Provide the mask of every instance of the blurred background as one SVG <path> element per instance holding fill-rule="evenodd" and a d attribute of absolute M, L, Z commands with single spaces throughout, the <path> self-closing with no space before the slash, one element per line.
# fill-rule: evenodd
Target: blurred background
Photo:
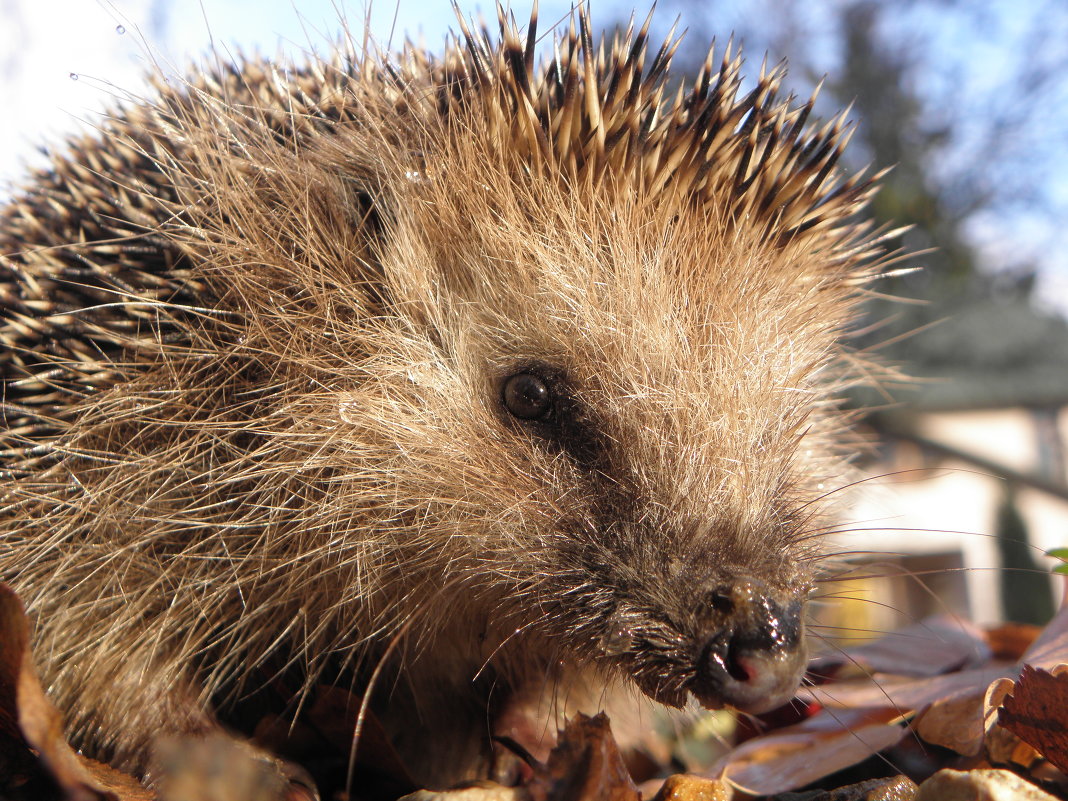
<path fill-rule="evenodd" d="M 820 610 L 824 625 L 853 633 L 894 628 L 931 613 L 951 612 L 987 625 L 1004 619 L 1040 623 L 1049 617 L 1060 592 L 1045 550 L 1068 545 L 1068 490 L 1064 447 L 1068 433 L 1068 242 L 1068 4 L 1060 0 L 703 0 L 660 3 L 656 17 L 663 36 L 677 16 L 685 37 L 675 62 L 681 74 L 694 73 L 714 36 L 722 46 L 733 31 L 748 55 L 747 75 L 758 73 L 762 59 L 790 61 L 787 86 L 804 99 L 822 81 L 818 110 L 826 117 L 850 103 L 857 126 L 846 170 L 895 165 L 871 211 L 879 224 L 914 226 L 890 244 L 902 250 L 901 273 L 878 284 L 851 344 L 859 351 L 876 352 L 919 379 L 913 386 L 889 386 L 847 400 L 864 411 L 861 425 L 873 447 L 858 463 L 861 481 L 843 496 L 843 525 L 834 538 L 850 580 L 827 584 L 822 594 L 840 600 Z M 40 145 L 61 143 L 63 132 L 95 123 L 104 108 L 147 92 L 144 76 L 151 68 L 176 73 L 210 52 L 277 55 L 283 68 L 336 41 L 342 16 L 357 42 L 368 30 L 378 41 L 398 43 L 407 35 L 439 50 L 455 18 L 449 2 L 380 2 L 370 11 L 358 3 L 330 0 L 0 0 L 0 196 L 7 195 L 29 168 L 45 164 Z M 594 24 L 608 31 L 626 26 L 632 7 L 604 1 L 593 8 Z M 546 31 L 569 12 L 566 3 L 542 2 L 540 26 Z M 461 1 L 463 14 L 476 14 L 477 6 Z"/>

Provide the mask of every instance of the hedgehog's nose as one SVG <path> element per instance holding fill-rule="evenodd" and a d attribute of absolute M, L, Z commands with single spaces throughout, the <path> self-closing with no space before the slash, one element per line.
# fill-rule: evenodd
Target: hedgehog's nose
<path fill-rule="evenodd" d="M 750 580 L 714 591 L 712 604 L 727 621 L 704 644 L 698 655 L 695 674 L 690 690 L 702 705 L 713 709 L 727 704 L 743 712 L 758 713 L 777 708 L 791 699 L 799 684 L 807 660 L 803 639 L 802 602 L 796 599 L 780 600 L 772 597 L 759 582 Z"/>

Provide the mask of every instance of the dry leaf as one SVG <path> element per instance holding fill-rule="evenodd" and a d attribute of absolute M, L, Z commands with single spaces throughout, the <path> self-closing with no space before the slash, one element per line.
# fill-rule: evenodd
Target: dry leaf
<path fill-rule="evenodd" d="M 994 658 L 1007 661 L 1019 661 L 1041 633 L 1044 627 L 1031 624 L 1011 623 L 1006 623 L 986 630 L 984 634 Z"/>
<path fill-rule="evenodd" d="M 766 736 L 748 741 L 735 750 L 710 772 L 710 776 L 724 779 L 737 788 L 755 795 L 768 795 L 801 787 L 860 761 L 897 743 L 909 731 L 903 726 L 889 724 L 899 716 L 892 710 L 884 708 L 821 713 L 803 723 L 776 731 Z"/>
<path fill-rule="evenodd" d="M 468 786 L 443 791 L 423 790 L 417 790 L 400 797 L 395 801 L 530 801 L 523 788 L 509 787 L 494 783 L 480 781 Z"/>
<path fill-rule="evenodd" d="M 802 689 L 798 694 L 799 698 L 815 701 L 825 707 L 834 708 L 888 707 L 896 710 L 903 718 L 938 701 L 959 696 L 971 692 L 980 700 L 987 686 L 998 678 L 1015 676 L 1016 668 L 1010 665 L 996 664 L 991 666 L 922 679 L 877 674 L 868 678 L 835 683 Z"/>
<path fill-rule="evenodd" d="M 36 753 L 50 775 L 62 790 L 65 801 L 119 801 L 114 794 L 98 786 L 64 738 L 61 716 L 47 698 L 35 672 L 29 646 L 29 625 L 21 603 L 11 588 L 0 583 L 0 663 L 0 719 L 6 729 L 15 723 L 25 741 Z"/>
<path fill-rule="evenodd" d="M 922 679 L 876 674 L 864 678 L 807 688 L 799 693 L 800 698 L 815 701 L 826 707 L 844 709 L 874 707 L 891 707 L 903 718 L 918 715 L 912 726 L 925 741 L 950 748 L 964 755 L 975 755 L 980 751 L 992 714 L 1024 663 L 1055 670 L 1068 661 L 1068 607 L 1064 607 L 1050 622 L 1025 652 L 1021 661 L 1012 665 L 992 661 L 981 667 Z M 945 664 L 944 653 L 940 653 L 935 661 Z M 943 629 L 945 624 L 927 623 Z M 882 654 L 884 649 L 876 648 L 873 653 Z"/>
<path fill-rule="evenodd" d="M 1062 606 L 1058 613 L 1054 616 L 1024 655 L 1020 662 L 1047 670 L 1052 670 L 1060 665 L 1068 663 L 1068 604 Z M 1068 593 L 1066 593 L 1066 602 L 1068 602 Z"/>
<path fill-rule="evenodd" d="M 154 792 L 146 788 L 136 779 L 105 764 L 79 756 L 80 761 L 85 769 L 92 777 L 96 785 L 116 795 L 119 801 L 156 801 L 157 797 Z"/>
<path fill-rule="evenodd" d="M 998 723 L 1040 752 L 1049 762 L 1064 772 L 1068 772 L 1068 675 L 1057 676 L 1026 664 L 1011 694 L 1005 699 L 998 715 Z"/>
<path fill-rule="evenodd" d="M 1014 686 L 1014 680 L 1010 678 L 1002 678 L 992 683 L 985 691 L 983 704 L 985 725 L 988 730 L 994 722 L 994 718 L 1005 697 L 1011 692 Z"/>
<path fill-rule="evenodd" d="M 858 671 L 864 674 L 883 673 L 911 676 L 932 676 L 984 663 L 991 655 L 985 633 L 967 621 L 947 615 L 929 617 L 914 625 L 889 633 L 875 641 L 815 660 L 810 667 L 810 673 L 818 674 L 841 667 L 851 674 Z"/>
<path fill-rule="evenodd" d="M 986 732 L 986 723 L 983 707 L 983 686 L 936 701 L 911 722 L 912 728 L 925 742 L 951 749 L 964 756 L 973 756 L 981 752 Z"/>
<path fill-rule="evenodd" d="M 535 768 L 535 775 L 527 788 L 533 801 L 640 801 L 640 795 L 629 775 L 612 735 L 608 719 L 603 713 L 590 718 L 580 713 L 567 723 L 560 735 L 558 745 L 552 750 L 546 763 Z"/>

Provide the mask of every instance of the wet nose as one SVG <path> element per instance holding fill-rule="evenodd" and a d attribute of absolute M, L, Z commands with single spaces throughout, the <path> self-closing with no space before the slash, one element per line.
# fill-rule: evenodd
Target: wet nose
<path fill-rule="evenodd" d="M 745 712 L 758 713 L 777 708 L 791 699 L 801 680 L 807 659 L 803 638 L 802 599 L 777 597 L 756 580 L 746 580 L 713 591 L 712 606 L 719 611 L 717 630 L 705 640 L 698 653 L 695 674 L 690 690 L 702 705 L 713 709 L 728 705 Z"/>

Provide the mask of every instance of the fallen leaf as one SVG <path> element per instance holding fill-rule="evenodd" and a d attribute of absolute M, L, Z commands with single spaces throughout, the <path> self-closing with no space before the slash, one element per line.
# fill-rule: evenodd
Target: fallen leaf
<path fill-rule="evenodd" d="M 1013 662 L 1019 661 L 1041 633 L 1044 627 L 1031 624 L 1011 623 L 1006 623 L 986 630 L 984 634 L 992 653 L 993 658 Z"/>
<path fill-rule="evenodd" d="M 530 801 L 523 788 L 509 787 L 490 782 L 477 782 L 472 785 L 454 789 L 440 791 L 426 790 L 417 790 L 398 798 L 397 801 Z"/>
<path fill-rule="evenodd" d="M 985 691 L 983 705 L 985 722 L 988 729 L 994 722 L 994 718 L 1005 697 L 1012 691 L 1014 684 L 1014 678 L 1001 678 L 991 684 Z"/>
<path fill-rule="evenodd" d="M 629 775 L 612 735 L 608 719 L 603 713 L 590 717 L 580 713 L 566 723 L 560 735 L 558 745 L 552 750 L 546 763 L 536 767 L 528 789 L 532 801 L 640 801 L 640 795 Z"/>
<path fill-rule="evenodd" d="M 1051 763 L 1062 771 L 1068 771 L 1068 675 L 1057 676 L 1026 664 L 1010 695 L 1004 699 L 998 715 L 998 723 L 1032 746 Z"/>
<path fill-rule="evenodd" d="M 1052 670 L 1060 665 L 1068 663 L 1068 593 L 1066 593 L 1066 602 L 1046 626 L 1036 640 L 1026 652 L 1020 661 L 1033 666 L 1047 670 Z"/>
<path fill-rule="evenodd" d="M 875 641 L 814 660 L 810 667 L 810 673 L 818 673 L 841 667 L 850 672 L 883 673 L 912 676 L 933 676 L 971 666 L 982 664 L 990 658 L 990 650 L 985 633 L 969 622 L 949 615 L 941 615 L 928 618 L 916 624 L 887 634 Z"/>
<path fill-rule="evenodd" d="M 911 724 L 912 728 L 925 742 L 951 749 L 964 756 L 974 756 L 982 750 L 986 731 L 986 723 L 983 705 L 983 686 L 936 701 L 913 720 Z"/>
<path fill-rule="evenodd" d="M 805 688 L 798 692 L 799 699 L 815 701 L 825 707 L 835 708 L 888 707 L 895 709 L 902 718 L 911 716 L 915 712 L 938 701 L 959 696 L 971 692 L 980 700 L 987 686 L 998 678 L 1015 676 L 1017 668 L 1012 665 L 996 663 L 990 666 L 925 678 L 876 674 L 865 678 Z"/>
<path fill-rule="evenodd" d="M 29 646 L 29 625 L 21 602 L 10 587 L 0 582 L 0 657 L 0 717 L 6 730 L 15 724 L 26 744 L 34 750 L 52 778 L 62 790 L 65 801 L 118 801 L 116 795 L 98 786 L 64 738 L 61 716 L 47 698 L 36 675 Z"/>
<path fill-rule="evenodd" d="M 155 793 L 142 785 L 138 780 L 103 763 L 82 757 L 78 757 L 85 769 L 92 777 L 96 785 L 106 791 L 115 794 L 119 801 L 156 801 L 157 797 Z"/>
<path fill-rule="evenodd" d="M 1009 664 L 992 661 L 981 667 L 923 678 L 875 673 L 867 677 L 805 688 L 797 694 L 800 699 L 815 701 L 825 707 L 844 709 L 875 707 L 891 707 L 904 719 L 915 716 L 912 726 L 925 741 L 950 748 L 965 756 L 979 754 L 994 711 L 1026 663 L 1055 671 L 1068 661 L 1068 607 L 1063 607 L 1026 650 L 1018 663 Z"/>
<path fill-rule="evenodd" d="M 754 795 L 769 795 L 801 787 L 860 761 L 899 742 L 909 732 L 906 727 L 891 723 L 899 717 L 894 710 L 885 708 L 822 712 L 798 725 L 778 730 L 766 736 L 748 741 L 736 749 L 706 775 L 725 780 L 738 789 Z"/>
<path fill-rule="evenodd" d="M 21 737 L 22 733 L 19 727 L 18 694 L 20 679 L 24 664 L 24 655 L 28 651 L 29 641 L 29 630 L 21 604 L 11 589 L 0 582 L 0 667 L 0 730 L 9 735 Z"/>

